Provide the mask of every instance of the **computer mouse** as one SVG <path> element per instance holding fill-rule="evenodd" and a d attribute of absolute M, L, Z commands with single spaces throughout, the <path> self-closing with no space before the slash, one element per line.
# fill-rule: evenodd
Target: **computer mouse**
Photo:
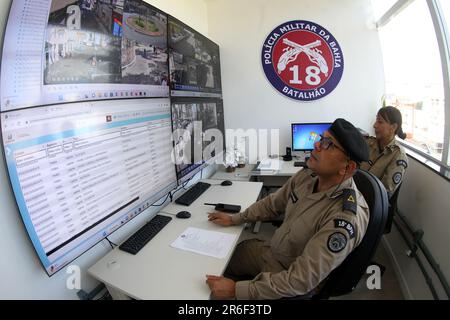
<path fill-rule="evenodd" d="M 190 218 L 191 216 L 191 214 L 187 211 L 181 211 L 177 213 L 176 216 L 178 218 L 187 219 L 185 218 Z"/>
<path fill-rule="evenodd" d="M 228 180 L 224 180 L 221 184 L 221 186 L 228 186 L 232 185 L 232 181 Z"/>

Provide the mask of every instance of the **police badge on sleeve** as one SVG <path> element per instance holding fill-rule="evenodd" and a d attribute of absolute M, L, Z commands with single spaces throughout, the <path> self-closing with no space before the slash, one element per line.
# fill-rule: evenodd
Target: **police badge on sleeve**
<path fill-rule="evenodd" d="M 337 253 L 341 251 L 345 248 L 347 243 L 347 239 L 345 235 L 343 233 L 339 232 L 334 232 L 336 233 L 331 234 L 328 239 L 327 244 L 329 250 L 335 253 Z"/>
<path fill-rule="evenodd" d="M 273 29 L 264 42 L 261 55 L 263 68 L 267 78 L 278 91 L 289 98 L 302 101 L 313 101 L 324 97 L 333 91 L 337 86 L 343 74 L 344 62 L 342 50 L 336 39 L 328 30 L 313 22 L 301 20 L 295 20 L 284 23 Z"/>

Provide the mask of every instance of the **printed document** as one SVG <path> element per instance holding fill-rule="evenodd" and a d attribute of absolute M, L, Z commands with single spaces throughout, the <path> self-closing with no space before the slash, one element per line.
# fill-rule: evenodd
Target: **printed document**
<path fill-rule="evenodd" d="M 218 258 L 222 258 L 226 257 L 236 239 L 236 235 L 221 232 L 211 231 L 190 227 L 189 227 L 170 245 L 175 248 L 176 248 Z"/>
<path fill-rule="evenodd" d="M 280 170 L 280 165 L 281 167 L 280 160 L 278 159 L 265 159 L 261 160 L 259 165 L 257 169 L 260 170 Z"/>

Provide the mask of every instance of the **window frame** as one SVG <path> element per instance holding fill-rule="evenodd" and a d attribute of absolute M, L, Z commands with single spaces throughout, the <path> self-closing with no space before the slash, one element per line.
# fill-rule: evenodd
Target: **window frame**
<path fill-rule="evenodd" d="M 436 36 L 440 55 L 442 73 L 444 89 L 444 113 L 445 117 L 444 130 L 444 138 L 443 145 L 442 160 L 437 159 L 419 149 L 414 145 L 398 139 L 398 142 L 406 148 L 408 154 L 439 173 L 448 179 L 450 170 L 450 159 L 449 155 L 450 143 L 450 38 L 442 9 L 439 0 L 426 0 L 428 6 Z M 415 1 L 421 0 L 397 0 L 375 23 L 377 30 L 389 23 L 398 14 Z"/>

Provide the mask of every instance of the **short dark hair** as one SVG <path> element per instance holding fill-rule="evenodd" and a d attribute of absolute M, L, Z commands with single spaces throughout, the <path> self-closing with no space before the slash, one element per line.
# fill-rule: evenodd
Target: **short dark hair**
<path fill-rule="evenodd" d="M 397 124 L 397 128 L 395 134 L 400 138 L 404 140 L 406 138 L 406 134 L 403 132 L 402 127 L 402 116 L 400 111 L 396 108 L 392 106 L 385 106 L 387 107 L 383 107 L 378 111 L 377 115 L 381 116 L 384 120 L 391 124 Z"/>

